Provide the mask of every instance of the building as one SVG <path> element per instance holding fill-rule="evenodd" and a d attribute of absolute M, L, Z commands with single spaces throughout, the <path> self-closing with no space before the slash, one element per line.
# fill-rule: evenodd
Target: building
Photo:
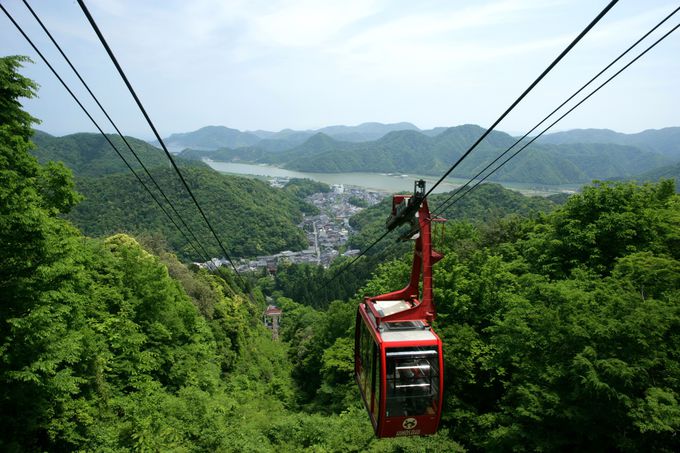
<path fill-rule="evenodd" d="M 272 339 L 276 340 L 278 339 L 278 335 L 280 323 L 280 319 L 282 315 L 282 310 L 274 305 L 268 305 L 268 306 L 263 315 L 263 321 L 265 326 L 272 331 Z"/>

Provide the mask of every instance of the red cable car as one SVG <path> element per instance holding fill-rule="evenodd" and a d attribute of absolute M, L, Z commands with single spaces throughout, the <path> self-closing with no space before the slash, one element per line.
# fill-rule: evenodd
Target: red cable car
<path fill-rule="evenodd" d="M 407 222 L 411 223 L 411 229 L 402 239 L 416 238 L 410 282 L 404 289 L 364 299 L 357 310 L 355 341 L 355 377 L 377 437 L 390 437 L 434 434 L 437 430 L 441 415 L 442 404 L 443 370 L 442 341 L 431 328 L 431 323 L 436 317 L 432 288 L 432 265 L 441 259 L 442 255 L 432 250 L 431 239 L 431 219 L 425 195 L 425 181 L 416 181 L 414 195 L 394 195 L 391 215 L 387 222 L 387 228 L 391 230 Z M 422 275 L 422 298 L 419 299 L 419 287 Z"/>

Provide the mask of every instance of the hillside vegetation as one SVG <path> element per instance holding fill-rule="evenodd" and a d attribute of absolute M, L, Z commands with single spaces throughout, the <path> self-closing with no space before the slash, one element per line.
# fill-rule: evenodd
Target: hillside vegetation
<path fill-rule="evenodd" d="M 322 133 L 341 141 L 358 142 L 376 140 L 390 132 L 404 130 L 419 130 L 415 125 L 406 122 L 387 124 L 370 122 L 354 126 L 330 126 L 315 130 L 297 131 L 286 129 L 276 132 L 259 130 L 250 132 L 243 132 L 222 126 L 207 126 L 191 132 L 173 134 L 163 140 L 169 148 L 179 151 L 186 148 L 197 150 L 216 150 L 222 148 L 237 148 L 255 146 L 263 150 L 276 152 L 290 149 L 301 144 L 316 133 Z"/>
<path fill-rule="evenodd" d="M 259 162 L 279 165 L 293 170 L 311 172 L 389 172 L 430 175 L 441 175 L 485 132 L 480 126 L 466 125 L 446 129 L 435 135 L 430 135 L 414 130 L 393 131 L 376 140 L 361 143 L 340 141 L 323 133 L 317 133 L 298 146 L 279 152 L 271 152 L 257 145 L 235 149 L 227 148 L 213 151 L 186 150 L 180 155 L 189 159 L 201 159 L 207 157 L 214 160 Z M 680 157 L 623 144 L 574 143 L 570 144 L 533 144 L 493 175 L 492 179 L 496 181 L 542 184 L 564 184 L 585 183 L 595 179 L 604 179 L 618 177 L 629 177 L 671 163 Z M 469 178 L 474 176 L 514 143 L 515 139 L 508 134 L 493 131 L 452 174 L 452 176 Z"/>
<path fill-rule="evenodd" d="M 616 144 L 636 147 L 642 150 L 658 153 L 672 158 L 676 160 L 680 159 L 680 127 L 670 127 L 657 130 L 653 129 L 633 134 L 625 134 L 605 129 L 577 129 L 568 131 L 552 133 L 545 135 L 538 140 L 542 143 L 559 144 L 591 143 L 592 144 Z"/>
<path fill-rule="evenodd" d="M 299 411 L 287 343 L 274 342 L 259 321 L 265 303 L 261 296 L 245 297 L 229 275 L 187 270 L 170 252 L 142 247 L 134 238 L 120 233 L 104 239 L 87 238 L 61 216 L 78 202 L 69 171 L 62 164 L 41 165 L 29 154 L 32 118 L 20 109 L 19 97 L 32 97 L 35 84 L 16 73 L 20 57 L 0 58 L 0 107 L 0 282 L 3 302 L 0 306 L 0 450 L 5 451 L 259 451 L 419 451 L 424 448 L 458 451 L 462 448 L 442 434 L 429 439 L 374 440 L 369 423 L 356 403 L 337 416 Z"/>
<path fill-rule="evenodd" d="M 115 153 L 111 146 L 101 134 L 89 133 L 80 133 L 59 137 L 55 137 L 40 131 L 36 131 L 31 139 L 36 146 L 31 152 L 43 165 L 49 161 L 61 161 L 78 176 L 98 176 L 115 173 L 126 173 L 130 171 L 123 161 Z M 169 168 L 170 164 L 161 150 L 152 146 L 145 142 L 131 137 L 125 138 L 147 168 L 162 167 Z M 107 135 L 128 162 L 133 169 L 143 171 L 141 167 L 120 137 L 116 135 Z M 183 160 L 182 164 L 189 164 Z"/>
<path fill-rule="evenodd" d="M 364 295 L 375 295 L 403 287 L 410 273 L 410 253 L 360 270 L 371 278 L 352 296 L 315 308 L 276 288 L 275 276 L 262 276 L 246 297 L 231 273 L 189 269 L 155 241 L 143 242 L 120 232 L 101 239 L 86 237 L 64 217 L 80 202 L 70 171 L 60 163 L 41 164 L 30 154 L 33 118 L 22 110 L 18 99 L 35 96 L 36 84 L 17 73 L 22 57 L 0 58 L 0 208 L 0 451 L 327 451 L 331 452 L 512 451 L 679 451 L 680 420 L 680 200 L 672 181 L 643 185 L 609 182 L 592 184 L 548 212 L 510 215 L 472 198 L 478 221 L 450 220 L 446 235 L 435 237 L 435 247 L 446 256 L 434 268 L 434 287 L 439 316 L 433 327 L 444 342 L 445 378 L 443 418 L 437 436 L 375 440 L 353 379 L 353 331 L 357 304 Z M 284 311 L 280 341 L 273 341 L 260 320 L 267 293 Z M 532 209 L 533 203 L 490 187 L 482 189 L 505 197 L 504 209 Z M 373 212 L 358 220 L 367 228 L 378 214 Z M 305 190 L 304 182 L 289 190 Z"/>
<path fill-rule="evenodd" d="M 81 133 L 57 138 L 38 132 L 33 136 L 37 146 L 31 151 L 40 162 L 61 161 L 75 173 L 77 190 L 85 199 L 66 216 L 87 235 L 102 237 L 122 231 L 137 235 L 160 236 L 182 259 L 200 261 L 200 257 L 188 243 L 185 238 L 167 218 L 101 135 Z M 177 159 L 183 175 L 227 250 L 236 257 L 274 253 L 284 250 L 299 250 L 308 246 L 302 230 L 296 227 L 304 212 L 313 212 L 315 208 L 303 201 L 304 196 L 297 191 L 272 189 L 264 182 L 252 179 L 222 175 L 201 163 Z M 222 257 L 223 253 L 161 150 L 134 139 L 128 139 L 140 157 L 208 253 L 208 258 Z M 162 203 L 163 199 L 142 170 L 139 164 L 132 165 Z M 122 153 L 126 148 L 119 137 L 109 136 Z M 170 207 L 164 203 L 165 208 L 171 213 Z"/>
<path fill-rule="evenodd" d="M 274 253 L 284 250 L 299 250 L 307 247 L 307 241 L 302 231 L 297 226 L 307 205 L 299 198 L 287 191 L 271 189 L 266 183 L 259 180 L 221 175 L 213 170 L 200 168 L 185 168 L 182 173 L 228 252 L 235 257 L 260 255 Z M 161 234 L 167 241 L 169 246 L 182 257 L 197 260 L 196 254 L 183 237 L 141 187 L 132 174 L 119 174 L 95 178 L 77 178 L 77 190 L 86 197 L 67 217 L 87 235 L 102 237 L 121 231 L 139 235 Z M 173 203 L 211 257 L 222 257 L 223 253 L 188 195 L 183 189 L 174 171 L 169 169 L 157 169 L 153 173 L 158 182 L 172 197 Z"/>
<path fill-rule="evenodd" d="M 444 341 L 445 379 L 445 403 L 442 426 L 465 447 L 475 451 L 677 451 L 680 446 L 676 433 L 680 427 L 680 197 L 674 194 L 673 184 L 667 181 L 657 185 L 638 186 L 628 183 L 604 183 L 586 188 L 554 212 L 531 219 L 513 216 L 477 226 L 453 221 L 444 240 L 436 239 L 435 246 L 446 257 L 434 267 L 435 298 L 439 314 L 434 328 Z M 410 275 L 410 253 L 403 257 L 372 268 L 373 276 L 348 302 L 334 301 L 322 312 L 300 305 L 280 294 L 277 299 L 286 314 L 284 332 L 294 364 L 292 374 L 309 409 L 335 414 L 356 398 L 352 376 L 353 341 L 352 336 L 356 307 L 361 297 L 381 294 L 404 286 Z"/>
<path fill-rule="evenodd" d="M 643 182 L 652 182 L 657 181 L 661 179 L 672 179 L 676 181 L 680 181 L 680 163 L 677 164 L 666 166 L 646 172 L 636 176 L 634 179 Z M 676 185 L 676 191 L 680 191 L 680 185 Z"/>

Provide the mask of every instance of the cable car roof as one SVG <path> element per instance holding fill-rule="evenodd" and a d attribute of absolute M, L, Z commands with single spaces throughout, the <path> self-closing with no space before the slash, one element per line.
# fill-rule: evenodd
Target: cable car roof
<path fill-rule="evenodd" d="M 436 336 L 429 330 L 400 330 L 396 331 L 385 331 L 381 333 L 382 340 L 386 343 L 394 342 L 415 341 L 436 341 Z"/>
<path fill-rule="evenodd" d="M 403 300 L 387 300 L 385 301 L 377 301 L 373 304 L 379 312 L 384 316 L 388 316 L 392 314 L 407 310 L 412 306 Z"/>

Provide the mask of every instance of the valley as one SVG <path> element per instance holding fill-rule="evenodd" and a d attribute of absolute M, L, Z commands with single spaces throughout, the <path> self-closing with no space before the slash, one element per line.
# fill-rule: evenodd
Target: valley
<path fill-rule="evenodd" d="M 228 147 L 233 140 L 225 140 L 222 147 L 216 147 L 214 139 L 208 149 L 199 132 L 184 134 L 183 139 L 187 148 L 179 153 L 181 157 L 194 160 L 204 160 L 222 171 L 258 174 L 291 172 L 324 181 L 342 182 L 338 176 L 351 179 L 354 172 L 366 175 L 364 183 L 394 188 L 393 181 L 385 180 L 374 184 L 385 174 L 434 176 L 442 175 L 485 130 L 479 126 L 470 124 L 424 131 L 412 128 L 399 130 L 384 124 L 380 138 L 366 141 L 346 141 L 319 131 L 291 134 L 296 140 L 279 139 L 274 150 L 265 139 L 248 146 Z M 680 162 L 680 147 L 676 138 L 680 128 L 667 128 L 635 134 L 622 134 L 611 131 L 584 133 L 578 130 L 545 135 L 492 175 L 492 181 L 529 190 L 560 190 L 565 186 L 568 190 L 596 179 L 636 179 Z M 512 149 L 517 139 L 503 132 L 493 131 L 461 166 L 452 173 L 452 186 L 456 180 L 488 175 L 486 168 L 502 152 Z M 229 128 L 231 134 L 239 132 Z"/>
<path fill-rule="evenodd" d="M 424 179 L 430 187 L 438 179 L 430 175 L 386 173 L 352 172 L 329 173 L 307 172 L 291 170 L 281 167 L 263 164 L 251 164 L 240 162 L 223 162 L 206 158 L 202 161 L 212 168 L 222 173 L 250 177 L 256 177 L 287 180 L 291 178 L 305 178 L 328 184 L 344 184 L 350 186 L 359 187 L 369 191 L 378 191 L 386 194 L 413 190 L 413 181 L 417 179 Z M 490 182 L 496 182 L 509 189 L 515 190 L 526 195 L 548 195 L 558 193 L 572 193 L 580 188 L 580 184 L 560 184 L 556 185 L 529 183 L 517 183 L 496 181 L 491 178 Z M 463 178 L 449 177 L 436 188 L 434 193 L 441 193 L 451 191 L 465 184 L 468 180 Z"/>
<path fill-rule="evenodd" d="M 220 173 L 203 162 L 202 152 L 182 152 L 176 158 L 178 171 L 172 171 L 158 148 L 131 138 L 142 163 L 132 163 L 133 176 L 107 145 L 106 137 L 85 133 L 57 137 L 32 130 L 35 121 L 16 99 L 34 96 L 38 85 L 16 72 L 26 58 L 0 57 L 0 77 L 7 88 L 0 109 L 0 280 L 3 302 L 0 306 L 0 399 L 0 449 L 7 451 L 226 451 L 412 452 L 429 451 L 677 451 L 680 426 L 680 341 L 680 196 L 672 179 L 677 163 L 660 172 L 656 163 L 673 161 L 673 150 L 641 149 L 625 144 L 550 144 L 500 180 L 540 184 L 567 180 L 580 185 L 589 174 L 623 179 L 635 171 L 670 178 L 643 184 L 622 180 L 584 183 L 577 192 L 530 197 L 496 184 L 484 184 L 452 202 L 450 191 L 428 195 L 431 212 L 448 220 L 434 228 L 432 237 L 439 259 L 432 273 L 438 317 L 422 327 L 438 335 L 444 350 L 439 366 L 438 431 L 433 436 L 377 439 L 355 382 L 356 365 L 377 361 L 379 346 L 372 342 L 372 360 L 355 355 L 357 308 L 364 298 L 394 291 L 409 279 L 413 243 L 394 240 L 429 218 L 400 209 L 404 221 L 387 240 L 385 218 L 392 210 L 392 199 L 383 192 L 365 188 L 378 174 L 411 190 L 414 174 L 433 174 L 438 137 L 445 136 L 449 152 L 466 147 L 459 134 L 480 132 L 477 126 L 427 131 L 393 129 L 378 137 L 343 126 L 325 132 L 345 134 L 344 142 L 314 134 L 286 152 L 272 135 L 259 131 L 244 148 L 216 152 L 264 157 L 272 149 L 289 157 L 274 163 L 296 171 L 308 164 L 317 171 L 325 155 L 347 179 L 359 167 L 365 187 L 278 176 L 242 177 Z M 382 399 L 395 389 L 384 362 L 372 372 Z M 283 315 L 274 337 L 262 318 L 271 304 Z M 195 265 L 225 254 L 229 251 L 240 268 Z M 198 245 L 197 249 L 154 194 L 157 189 Z M 481 157 L 502 148 L 508 137 L 493 133 Z M 268 139 L 269 151 L 251 148 Z M 413 366 L 400 369 L 431 369 L 423 363 Z M 395 142 L 393 157 L 385 141 Z"/>

